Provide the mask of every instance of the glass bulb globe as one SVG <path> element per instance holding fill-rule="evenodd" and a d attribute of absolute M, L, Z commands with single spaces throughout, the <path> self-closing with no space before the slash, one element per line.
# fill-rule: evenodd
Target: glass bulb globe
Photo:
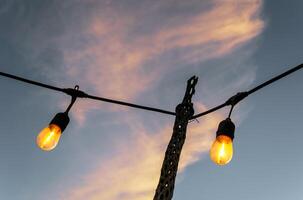
<path fill-rule="evenodd" d="M 50 151 L 54 149 L 57 145 L 58 143 L 62 132 L 60 127 L 58 125 L 54 124 L 50 124 L 50 125 L 42 130 L 39 134 L 36 139 L 36 144 L 37 142 L 38 147 L 45 151 Z"/>
<path fill-rule="evenodd" d="M 228 164 L 231 160 L 233 155 L 233 148 L 232 139 L 229 137 L 225 135 L 219 135 L 214 142 L 211 148 L 210 153 L 210 157 L 213 162 L 219 165 L 224 165 Z"/>

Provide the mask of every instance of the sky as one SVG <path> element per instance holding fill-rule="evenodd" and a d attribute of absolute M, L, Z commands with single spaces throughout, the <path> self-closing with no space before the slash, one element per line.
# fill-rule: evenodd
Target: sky
<path fill-rule="evenodd" d="M 99 0 L 54 0 L 50 1 L 32 0 L 25 1 L 9 0 L 0 0 L 0 71 L 64 88 L 73 88 L 77 83 L 82 90 L 90 94 L 151 106 L 173 111 L 182 100 L 188 79 L 195 74 L 199 79 L 193 99 L 195 114 L 220 104 L 236 93 L 247 90 L 290 68 L 302 63 L 303 25 L 302 0 L 287 1 L 279 0 L 161 0 L 154 1 L 146 0 Z M 70 113 L 71 120 L 55 150 L 48 152 L 41 151 L 35 144 L 36 136 L 50 121 L 56 113 L 64 111 L 70 101 L 69 96 L 53 91 L 0 77 L 0 200 L 151 200 L 156 187 L 165 150 L 171 135 L 174 120 L 172 116 L 83 99 L 77 100 Z M 210 161 L 209 152 L 219 122 L 227 117 L 228 107 L 189 124 L 186 141 L 182 152 L 173 200 L 220 200 L 253 200 L 284 199 L 303 200 L 302 115 L 303 114 L 302 70 L 248 97 L 234 109 L 232 119 L 236 125 L 233 160 L 226 166 L 218 166 Z"/>

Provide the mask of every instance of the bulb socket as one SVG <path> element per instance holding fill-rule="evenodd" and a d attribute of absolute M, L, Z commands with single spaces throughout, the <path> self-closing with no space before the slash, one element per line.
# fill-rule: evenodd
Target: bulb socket
<path fill-rule="evenodd" d="M 221 136 L 219 135 L 224 135 L 229 137 L 233 140 L 234 138 L 235 126 L 233 122 L 232 122 L 230 118 L 228 118 L 220 122 L 219 127 L 218 125 L 218 129 L 216 133 L 216 137 Z"/>
<path fill-rule="evenodd" d="M 70 120 L 67 113 L 57 113 L 53 119 L 51 120 L 50 124 L 54 124 L 60 127 L 62 133 L 64 131 L 68 124 Z"/>

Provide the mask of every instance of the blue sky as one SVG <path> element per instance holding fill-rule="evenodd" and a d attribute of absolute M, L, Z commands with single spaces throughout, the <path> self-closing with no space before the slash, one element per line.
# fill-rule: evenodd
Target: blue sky
<path fill-rule="evenodd" d="M 88 93 L 173 110 L 183 97 L 187 79 L 196 74 L 199 78 L 194 99 L 196 112 L 218 105 L 237 92 L 246 90 L 286 70 L 303 62 L 301 52 L 303 29 L 302 1 L 262 0 L 242 1 L 238 0 L 140 1 L 129 0 L 109 1 L 79 1 L 75 0 L 57 1 L 32 1 L 0 0 L 0 70 L 61 87 L 72 87 L 77 84 Z M 45 127 L 56 113 L 64 110 L 70 101 L 69 97 L 59 93 L 23 84 L 4 78 L 0 78 L 1 100 L 0 141 L 0 199 L 17 200 L 83 200 L 147 200 L 152 198 L 159 177 L 161 164 L 167 143 L 172 131 L 173 117 L 86 100 L 77 101 L 70 114 L 71 122 L 65 131 L 57 148 L 51 152 L 43 152 L 36 147 L 35 139 L 40 130 Z M 231 163 L 223 167 L 216 166 L 210 160 L 208 154 L 218 123 L 227 116 L 227 108 L 200 119 L 200 123 L 190 123 L 188 130 L 187 139 L 182 156 L 174 196 L 175 200 L 193 199 L 260 200 L 302 199 L 303 177 L 301 171 L 303 164 L 301 157 L 303 136 L 301 127 L 303 106 L 302 80 L 303 72 L 298 72 L 247 98 L 237 106 L 233 114 L 236 130 L 234 144 L 234 157 Z"/>

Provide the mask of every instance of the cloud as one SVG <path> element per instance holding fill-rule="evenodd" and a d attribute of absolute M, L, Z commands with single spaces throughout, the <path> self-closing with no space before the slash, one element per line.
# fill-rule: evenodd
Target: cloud
<path fill-rule="evenodd" d="M 22 51 L 29 60 L 29 64 L 35 64 L 33 69 L 38 69 L 53 80 L 60 76 L 60 82 L 77 82 L 85 91 L 107 97 L 133 101 L 139 98 L 145 102 L 145 92 L 153 90 L 157 82 L 163 81 L 168 74 L 177 74 L 178 70 L 186 68 L 190 70 L 191 64 L 199 64 L 207 60 L 224 57 L 250 41 L 262 32 L 264 24 L 259 15 L 262 4 L 262 0 L 212 0 L 206 1 L 196 0 L 134 1 L 91 1 L 76 1 L 52 2 L 50 6 L 39 9 L 29 9 L 30 16 L 25 18 L 21 12 L 15 20 L 22 18 L 22 23 L 10 30 L 7 35 L 17 35 L 14 43 L 24 47 Z M 118 200 L 143 200 L 152 199 L 160 173 L 160 169 L 166 147 L 172 132 L 172 124 L 165 124 L 161 130 L 156 132 L 150 131 L 142 119 L 128 114 L 121 123 L 129 126 L 132 130 L 132 134 L 127 141 L 117 141 L 119 145 L 114 146 L 115 157 L 96 161 L 99 165 L 96 169 L 83 175 L 83 181 L 79 180 L 80 184 L 76 186 L 66 186 L 69 190 L 63 193 L 60 199 L 75 200 L 79 199 Z M 208 151 L 218 123 L 223 117 L 214 114 L 207 117 L 198 124 L 190 124 L 179 167 L 179 172 L 184 171 L 188 165 L 192 164 L 199 160 L 202 154 Z M 103 104 L 87 101 L 78 101 L 73 110 L 74 116 L 80 124 L 85 125 L 86 112 L 100 108 Z M 252 82 L 253 72 L 241 79 L 235 78 L 234 87 Z M 5 6 L 0 11 L 1 15 L 14 7 L 7 1 Z M 105 106 L 101 109 L 113 112 L 121 108 Z M 200 105 L 200 110 L 205 110 L 205 106 Z M 25 4 L 25 8 L 31 7 L 31 4 Z M 171 98 L 164 95 L 157 98 Z M 207 89 L 212 92 L 213 88 Z"/>
<path fill-rule="evenodd" d="M 70 188 L 70 190 L 62 196 L 63 199 L 70 200 L 80 200 L 84 199 L 97 200 L 148 200 L 152 199 L 157 183 L 159 179 L 160 169 L 162 163 L 165 150 L 171 136 L 172 130 L 172 124 L 167 125 L 157 133 L 151 133 L 147 131 L 138 123 L 138 119 L 134 118 L 132 119 L 128 118 L 127 120 L 131 126 L 135 133 L 128 141 L 116 146 L 117 151 L 112 159 L 100 161 L 100 165 L 93 171 L 89 173 L 81 184 L 76 187 Z M 213 114 L 197 123 L 190 123 L 188 127 L 187 139 L 182 152 L 179 167 L 179 172 L 181 172 L 189 165 L 199 160 L 201 154 L 208 151 L 213 140 L 214 135 L 218 122 L 223 118 L 218 114 Z M 203 105 L 199 105 L 199 110 L 205 109 Z"/>
<path fill-rule="evenodd" d="M 91 15 L 84 29 L 67 39 L 63 37 L 62 44 L 65 65 L 64 71 L 71 80 L 80 79 L 81 83 L 92 92 L 112 98 L 127 100 L 134 100 L 147 91 L 151 91 L 158 81 L 162 81 L 167 73 L 173 73 L 180 69 L 208 60 L 222 57 L 233 52 L 239 47 L 250 41 L 262 31 L 264 25 L 259 16 L 262 1 L 258 0 L 247 1 L 225 0 L 215 0 L 209 1 L 209 5 L 199 11 L 195 7 L 200 1 L 192 1 L 187 4 L 180 0 L 180 6 L 176 3 L 160 1 L 150 5 L 147 1 L 143 1 L 138 5 L 121 10 L 118 5 L 109 0 L 108 6 Z M 147 131 L 142 119 L 129 114 L 123 123 L 127 124 L 132 130 L 133 135 L 127 141 L 121 142 L 114 147 L 115 157 L 99 161 L 99 167 L 85 175 L 82 182 L 75 186 L 70 187 L 67 192 L 62 193 L 61 199 L 74 200 L 80 199 L 101 200 L 143 200 L 152 199 L 158 180 L 165 150 L 172 132 L 171 125 L 166 125 L 156 133 Z M 183 150 L 179 167 L 179 172 L 184 171 L 187 166 L 199 160 L 202 154 L 208 151 L 218 123 L 222 118 L 219 114 L 213 114 L 202 120 L 200 124 L 190 123 L 187 139 Z M 99 105 L 93 103 L 88 105 L 83 104 L 77 105 L 80 111 L 74 116 L 84 125 L 86 112 L 92 109 L 100 109 Z M 236 78 L 234 86 L 251 83 L 255 73 L 251 73 L 243 79 Z M 174 11 L 179 9 L 181 5 L 187 7 L 187 11 L 191 9 L 196 11 L 190 14 Z M 117 108 L 109 107 L 108 112 L 115 112 Z M 206 110 L 205 106 L 201 104 L 199 110 Z M 162 21 L 156 17 L 161 14 Z M 168 13 L 165 18 L 162 13 Z"/>
<path fill-rule="evenodd" d="M 134 100 L 142 93 L 153 88 L 155 82 L 159 81 L 168 73 L 192 64 L 219 57 L 232 52 L 238 47 L 249 41 L 260 33 L 264 25 L 258 15 L 262 4 L 261 0 L 246 1 L 226 0 L 214 0 L 208 2 L 212 5 L 208 9 L 188 15 L 179 12 L 162 16 L 164 21 L 153 20 L 153 16 L 163 15 L 163 8 L 168 7 L 166 3 L 158 2 L 151 6 L 145 1 L 139 3 L 138 7 L 146 9 L 142 13 L 137 7 L 133 8 L 126 6 L 124 10 L 120 10 L 118 5 L 108 2 L 107 8 L 100 8 L 88 21 L 84 29 L 69 37 L 62 40 L 65 66 L 64 71 L 72 80 L 81 78 L 81 83 L 96 93 L 104 96 L 125 100 Z M 100 106 L 84 106 L 80 110 L 87 110 L 100 108 Z M 193 9 L 198 4 L 192 1 L 186 5 Z M 169 10 L 179 9 L 178 4 L 172 3 L 168 6 L 173 7 Z M 75 116 L 83 122 L 85 118 L 85 111 L 81 115 Z"/>

